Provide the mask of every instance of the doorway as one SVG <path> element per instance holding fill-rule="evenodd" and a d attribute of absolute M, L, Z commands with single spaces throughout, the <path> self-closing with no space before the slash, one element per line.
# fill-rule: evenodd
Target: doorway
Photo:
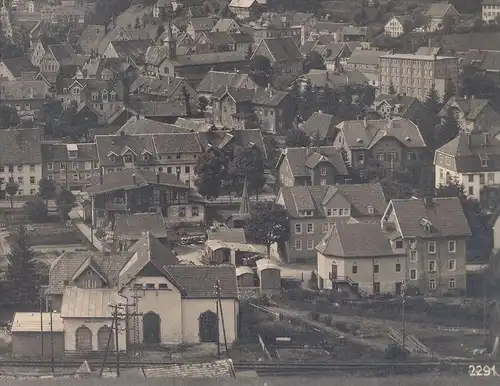
<path fill-rule="evenodd" d="M 402 286 L 402 282 L 396 282 L 395 285 L 395 293 L 396 295 L 400 295 L 401 294 Z"/>
<path fill-rule="evenodd" d="M 161 342 L 160 331 L 161 329 L 160 318 L 158 314 L 153 312 L 149 312 L 143 315 L 143 343 L 148 344 L 158 344 Z"/>
<path fill-rule="evenodd" d="M 76 330 L 75 335 L 76 342 L 75 343 L 75 347 L 76 351 L 92 351 L 92 334 L 91 330 L 87 327 L 85 326 L 81 326 Z"/>
<path fill-rule="evenodd" d="M 112 329 L 106 325 L 105 325 L 98 330 L 98 350 L 102 351 L 106 351 L 108 348 L 110 352 L 114 350 L 114 338 L 112 334 Z M 108 339 L 109 341 L 109 347 L 108 344 Z"/>
<path fill-rule="evenodd" d="M 199 334 L 201 342 L 215 342 L 219 341 L 219 336 L 218 319 L 217 315 L 213 312 L 208 310 L 201 314 L 200 313 L 199 322 Z"/>

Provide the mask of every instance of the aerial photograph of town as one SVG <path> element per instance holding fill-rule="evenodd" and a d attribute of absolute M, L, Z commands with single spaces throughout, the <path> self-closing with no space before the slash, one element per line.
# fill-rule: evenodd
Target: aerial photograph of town
<path fill-rule="evenodd" d="M 0 386 L 305 386 L 459 386 L 500 385 L 500 0 L 0 0 Z"/>

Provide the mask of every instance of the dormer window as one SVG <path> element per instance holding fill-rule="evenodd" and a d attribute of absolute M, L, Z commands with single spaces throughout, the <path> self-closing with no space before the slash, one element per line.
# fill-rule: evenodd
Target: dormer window
<path fill-rule="evenodd" d="M 482 167 L 488 167 L 488 158 L 485 156 L 480 156 L 481 166 Z"/>
<path fill-rule="evenodd" d="M 143 154 L 142 157 L 143 161 L 149 161 L 150 157 L 149 159 L 150 155 L 147 153 Z"/>
<path fill-rule="evenodd" d="M 104 91 L 102 94 L 102 100 L 104 101 L 108 101 L 108 95 L 107 91 Z"/>
<path fill-rule="evenodd" d="M 374 209 L 372 205 L 368 205 L 367 208 L 368 213 L 370 214 L 374 214 Z"/>
<path fill-rule="evenodd" d="M 116 94 L 113 90 L 109 95 L 111 101 L 112 99 L 112 101 L 116 100 Z"/>
<path fill-rule="evenodd" d="M 97 101 L 99 99 L 98 94 L 97 92 L 93 92 L 92 95 L 92 99 L 93 101 Z"/>
<path fill-rule="evenodd" d="M 134 162 L 133 155 L 131 154 L 127 154 L 125 155 L 124 156 L 124 163 L 132 163 Z"/>
<path fill-rule="evenodd" d="M 68 158 L 77 158 L 77 151 L 73 150 L 69 150 L 71 151 L 68 151 Z"/>
<path fill-rule="evenodd" d="M 115 162 L 116 160 L 116 156 L 115 154 L 111 154 L 109 155 L 109 159 L 111 162 Z"/>
<path fill-rule="evenodd" d="M 80 94 L 80 90 L 81 91 L 79 87 L 75 87 L 72 89 L 72 93 L 75 94 Z"/>
<path fill-rule="evenodd" d="M 307 211 L 303 211 L 303 216 L 308 217 L 312 217 L 313 215 L 313 210 L 305 210 Z"/>

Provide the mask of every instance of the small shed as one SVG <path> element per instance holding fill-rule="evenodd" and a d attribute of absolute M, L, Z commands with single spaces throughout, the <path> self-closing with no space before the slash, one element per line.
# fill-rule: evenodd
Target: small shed
<path fill-rule="evenodd" d="M 268 259 L 264 258 L 256 261 L 257 270 L 257 275 L 260 281 L 260 290 L 281 290 L 281 272 L 279 267 L 271 263 Z"/>
<path fill-rule="evenodd" d="M 206 264 L 231 264 L 237 266 L 242 265 L 243 258 L 257 254 L 259 251 L 253 246 L 254 245 L 230 242 L 225 242 L 221 240 L 207 240 L 205 243 L 205 257 L 202 261 Z"/>
<path fill-rule="evenodd" d="M 243 287 L 256 287 L 257 278 L 256 277 L 251 267 L 245 266 L 241 266 L 236 268 L 236 272 L 238 287 L 242 288 Z"/>
<path fill-rule="evenodd" d="M 41 358 L 47 358 L 51 357 L 51 340 L 53 341 L 54 355 L 57 359 L 64 357 L 64 327 L 63 320 L 58 312 L 52 313 L 52 340 L 51 337 L 50 312 L 45 312 L 41 313 L 17 312 L 14 317 L 11 330 L 12 344 L 12 356 L 16 358 L 26 357 Z"/>

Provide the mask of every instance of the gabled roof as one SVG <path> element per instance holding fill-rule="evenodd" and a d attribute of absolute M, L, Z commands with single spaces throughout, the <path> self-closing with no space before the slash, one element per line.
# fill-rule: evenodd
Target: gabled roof
<path fill-rule="evenodd" d="M 36 67 L 32 64 L 29 56 L 21 56 L 23 57 L 11 58 L 7 58 L 2 60 L 3 64 L 10 70 L 14 77 L 20 78 L 23 72 L 28 72 L 30 73 L 38 71 Z"/>
<path fill-rule="evenodd" d="M 311 137 L 317 137 L 322 140 L 328 137 L 334 137 L 335 132 L 337 130 L 335 126 L 337 122 L 336 118 L 332 115 L 319 112 L 314 112 L 300 127 L 300 129 Z"/>
<path fill-rule="evenodd" d="M 405 118 L 396 117 L 390 119 L 345 121 L 336 126 L 343 133 L 345 142 L 349 149 L 370 149 L 384 137 L 392 137 L 398 140 L 404 146 L 408 148 L 420 148 L 427 147 L 418 127 L 411 121 Z"/>
<path fill-rule="evenodd" d="M 231 72 L 213 71 L 209 71 L 198 85 L 196 89 L 199 93 L 214 93 L 222 86 L 234 87 L 238 87 L 251 75 L 240 73 Z"/>
<path fill-rule="evenodd" d="M 388 104 L 392 107 L 398 106 L 400 107 L 398 115 L 404 115 L 407 109 L 414 103 L 421 103 L 417 98 L 410 96 L 403 95 L 399 95 L 379 94 L 375 99 L 374 104 L 377 108 L 384 102 Z"/>
<path fill-rule="evenodd" d="M 265 158 L 267 158 L 267 154 L 261 131 L 260 129 L 253 129 L 249 130 L 234 130 L 230 132 L 226 131 L 207 131 L 198 133 L 201 145 L 202 145 L 203 149 L 207 149 L 209 145 L 221 149 L 228 144 L 232 143 L 245 148 L 255 146 L 261 151 Z"/>
<path fill-rule="evenodd" d="M 77 44 L 80 48 L 83 53 L 89 54 L 93 51 L 97 52 L 98 46 L 99 46 L 99 42 L 103 39 L 106 34 L 104 25 L 87 25 L 81 35 L 79 39 Z"/>
<path fill-rule="evenodd" d="M 114 191 L 121 190 L 131 190 L 149 185 L 164 185 L 189 190 L 189 186 L 183 182 L 178 180 L 176 175 L 160 172 L 156 173 L 150 170 L 143 170 L 127 168 L 122 170 L 102 175 L 103 183 L 100 183 L 100 177 L 94 177 L 91 181 L 91 186 L 86 189 L 86 192 L 91 196 L 103 194 Z M 159 176 L 159 183 L 156 181 Z M 135 184 L 134 181 L 134 175 L 135 177 Z"/>
<path fill-rule="evenodd" d="M 0 132 L 0 165 L 14 165 L 39 164 L 42 162 L 41 143 L 41 135 L 44 133 L 37 129 L 2 129 Z"/>
<path fill-rule="evenodd" d="M 318 148 L 308 148 L 304 147 L 286 148 L 279 157 L 276 168 L 277 166 L 277 170 L 286 157 L 286 159 L 290 167 L 290 169 L 294 177 L 310 176 L 310 170 L 315 168 L 320 162 L 328 162 L 334 167 L 338 175 L 347 175 L 348 173 L 340 152 L 338 149 L 332 146 L 323 146 Z"/>
<path fill-rule="evenodd" d="M 111 41 L 110 43 L 113 47 L 118 55 L 122 58 L 130 58 L 136 63 L 142 62 L 147 50 L 151 44 L 151 40 L 126 40 L 122 41 Z"/>
<path fill-rule="evenodd" d="M 220 86 L 216 92 L 212 96 L 214 100 L 219 100 L 226 96 L 227 96 L 236 102 L 250 102 L 256 105 L 273 106 L 278 106 L 288 94 L 287 92 L 269 89 L 260 88 L 252 89 Z"/>
<path fill-rule="evenodd" d="M 347 63 L 367 65 L 379 65 L 379 57 L 386 55 L 391 54 L 391 51 L 364 50 L 354 49 L 351 55 L 347 61 Z"/>
<path fill-rule="evenodd" d="M 112 310 L 108 305 L 118 303 L 119 299 L 118 294 L 114 288 L 88 288 L 66 287 L 63 294 L 60 314 L 61 318 L 112 318 Z"/>
<path fill-rule="evenodd" d="M 130 101 L 129 104 L 128 109 L 134 114 L 146 117 L 183 117 L 187 116 L 186 106 L 184 102 L 173 99 L 168 100 L 149 100 L 141 101 L 143 100 Z"/>
<path fill-rule="evenodd" d="M 157 238 L 163 238 L 167 237 L 167 232 L 165 223 L 161 214 L 157 213 L 115 213 L 114 231 L 115 235 L 119 238 L 135 240 L 140 238 L 144 231 L 148 231 L 149 233 Z"/>
<path fill-rule="evenodd" d="M 144 134 L 151 134 L 184 133 L 191 132 L 191 130 L 175 125 L 157 121 L 150 119 L 144 118 L 140 118 L 133 116 L 118 130 L 117 134 L 133 135 Z"/>
<path fill-rule="evenodd" d="M 325 185 L 313 186 L 303 186 L 283 187 L 280 192 L 284 200 L 284 205 L 291 217 L 299 217 L 299 211 L 312 210 L 316 211 L 315 217 L 326 217 L 324 206 L 335 194 L 340 194 L 352 205 L 351 212 L 351 216 L 355 218 L 360 216 L 364 217 L 369 216 L 377 218 L 383 213 L 386 207 L 386 200 L 380 183 L 369 183 L 365 184 L 349 184 L 334 186 Z M 367 208 L 371 206 L 374 209 L 372 214 Z"/>
<path fill-rule="evenodd" d="M 195 31 L 209 31 L 214 27 L 215 23 L 212 17 L 197 17 L 195 18 L 191 18 L 189 23 L 188 28 L 191 27 Z"/>
<path fill-rule="evenodd" d="M 233 19 L 229 18 L 220 18 L 216 23 L 212 29 L 212 32 L 228 32 L 228 31 L 231 27 L 235 25 L 239 28 L 239 25 L 237 21 Z"/>
<path fill-rule="evenodd" d="M 70 44 L 57 44 L 55 45 L 49 45 L 49 50 L 52 54 L 59 65 L 64 66 L 76 65 L 80 65 L 84 63 L 86 59 L 85 57 L 77 55 Z"/>
<path fill-rule="evenodd" d="M 232 0 L 229 5 L 229 7 L 238 8 L 249 8 L 258 2 L 255 0 Z"/>
<path fill-rule="evenodd" d="M 172 76 L 173 77 L 167 76 L 161 78 L 139 75 L 129 87 L 129 93 L 134 93 L 152 95 L 156 95 L 168 98 L 185 80 L 185 78 L 178 77 Z"/>
<path fill-rule="evenodd" d="M 101 270 L 99 266 L 95 263 L 91 256 L 89 256 L 80 267 L 76 270 L 71 279 L 74 282 L 76 282 L 80 276 L 84 273 L 89 269 L 99 276 L 103 283 L 108 283 L 108 281 L 105 275 Z"/>
<path fill-rule="evenodd" d="M 317 251 L 326 256 L 355 258 L 392 256 L 397 254 L 393 250 L 388 236 L 381 228 L 380 224 L 374 223 L 336 222 L 316 247 Z"/>
<path fill-rule="evenodd" d="M 271 62 L 292 61 L 302 60 L 302 56 L 297 46 L 291 37 L 278 37 L 274 38 L 262 39 L 258 46 L 262 45 L 266 46 L 271 56 Z M 254 52 L 253 56 L 257 55 L 259 47 L 257 47 Z"/>
<path fill-rule="evenodd" d="M 467 120 L 474 121 L 490 102 L 488 99 L 465 98 L 455 97 L 455 96 L 450 98 L 443 107 L 439 113 L 439 116 L 445 117 L 449 108 L 458 108 Z"/>
<path fill-rule="evenodd" d="M 470 49 L 463 57 L 462 61 L 462 65 L 469 65 L 481 70 L 488 71 L 496 72 L 500 72 L 500 51 L 474 49 Z"/>
<path fill-rule="evenodd" d="M 436 18 L 442 18 L 450 11 L 456 14 L 458 14 L 457 10 L 455 8 L 452 4 L 446 3 L 433 3 L 430 7 L 426 14 L 427 17 Z"/>
<path fill-rule="evenodd" d="M 424 200 L 416 199 L 392 199 L 385 214 L 388 215 L 393 210 L 403 238 L 426 237 L 466 237 L 472 235 L 459 198 L 455 197 L 449 198 L 433 198 L 432 203 L 425 205 Z M 422 225 L 422 219 L 431 224 L 430 232 L 425 229 Z"/>

